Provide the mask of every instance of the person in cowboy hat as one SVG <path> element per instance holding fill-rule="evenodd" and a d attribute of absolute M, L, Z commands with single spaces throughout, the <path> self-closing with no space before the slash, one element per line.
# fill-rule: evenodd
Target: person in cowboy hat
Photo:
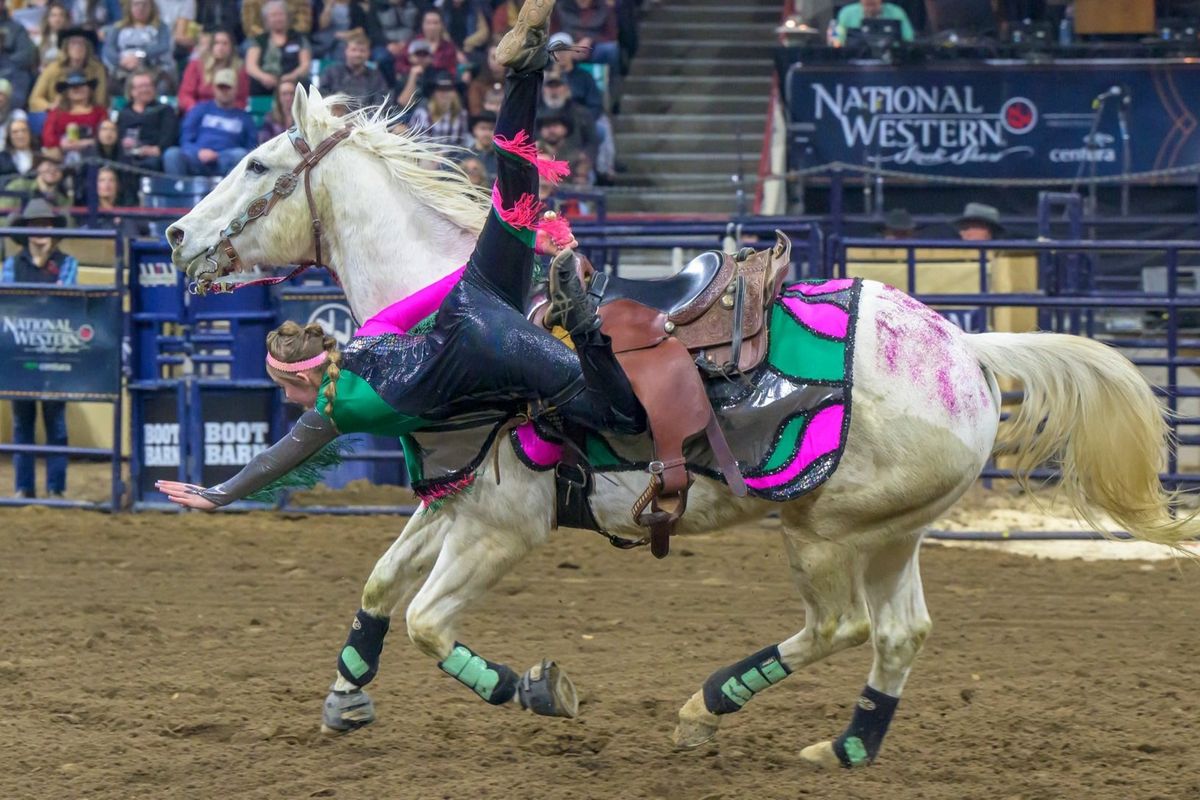
<path fill-rule="evenodd" d="M 574 131 L 573 120 L 571 116 L 559 110 L 551 110 L 540 114 L 537 119 L 539 137 L 541 141 L 557 159 L 569 161 L 571 156 L 580 151 L 572 146 L 571 137 Z"/>
<path fill-rule="evenodd" d="M 49 112 L 43 130 L 43 148 L 47 153 L 64 155 L 68 162 L 78 161 L 82 151 L 95 144 L 96 134 L 99 124 L 108 117 L 107 109 L 94 101 L 94 92 L 98 82 L 81 71 L 74 71 L 55 86 L 60 98 L 57 107 Z"/>
<path fill-rule="evenodd" d="M 463 107 L 454 78 L 447 72 L 441 72 L 435 76 L 431 86 L 432 92 L 426 101 L 415 110 L 408 125 L 423 132 L 428 139 L 447 145 L 464 146 L 469 144 L 467 113 Z"/>
<path fill-rule="evenodd" d="M 56 89 L 57 84 L 73 72 L 82 71 L 88 78 L 97 81 L 93 99 L 100 105 L 108 105 L 108 79 L 106 70 L 96 54 L 99 45 L 95 31 L 82 28 L 68 28 L 59 34 L 59 53 L 56 61 L 46 66 L 38 77 L 29 98 L 29 110 L 33 112 L 50 111 L 57 103 L 59 98 Z"/>
<path fill-rule="evenodd" d="M 960 216 L 953 221 L 961 239 L 968 241 L 989 241 L 1000 235 L 1004 230 L 1003 226 L 1000 221 L 1000 214 L 997 208 L 982 203 L 968 202 Z"/>
<path fill-rule="evenodd" d="M 76 283 L 78 265 L 75 257 L 58 250 L 59 238 L 49 235 L 11 236 L 23 246 L 19 252 L 5 259 L 0 270 L 0 283 L 30 283 L 72 285 Z M 66 228 L 69 219 L 40 197 L 35 197 L 27 203 L 23 211 L 9 219 L 7 225 L 14 227 L 45 228 Z M 34 444 L 38 400 L 13 400 L 13 444 Z M 66 405 L 61 401 L 42 400 L 41 405 L 47 445 L 67 446 Z M 34 456 L 18 452 L 13 458 L 16 496 L 30 498 L 35 496 L 35 471 Z M 52 497 L 61 497 L 65 491 L 67 463 L 65 456 L 48 456 L 47 461 L 47 492 Z"/>
<path fill-rule="evenodd" d="M 911 215 L 906 209 L 898 208 L 888 211 L 884 218 L 882 233 L 884 239 L 892 240 L 913 238 L 915 230 L 915 223 Z"/>

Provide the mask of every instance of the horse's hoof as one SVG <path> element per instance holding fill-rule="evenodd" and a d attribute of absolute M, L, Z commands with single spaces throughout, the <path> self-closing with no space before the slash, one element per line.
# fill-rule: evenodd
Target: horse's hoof
<path fill-rule="evenodd" d="M 805 764 L 815 769 L 828 770 L 840 769 L 843 765 L 835 752 L 831 741 L 824 741 L 804 748 L 800 753 L 800 757 Z"/>
<path fill-rule="evenodd" d="M 708 711 L 705 705 L 702 691 L 697 691 L 679 711 L 679 721 L 673 735 L 674 745 L 680 749 L 693 749 L 713 740 L 716 736 L 720 718 Z"/>
<path fill-rule="evenodd" d="M 343 734 L 370 724 L 375 721 L 376 716 L 372 700 L 365 691 L 359 689 L 346 692 L 331 690 L 324 701 L 321 731 L 326 734 L 333 735 Z"/>
<path fill-rule="evenodd" d="M 544 660 L 539 664 L 534 666 L 525 673 L 518 685 L 518 697 L 521 707 L 539 715 L 575 718 L 578 714 L 579 701 L 575 687 L 562 669 L 554 661 Z"/>

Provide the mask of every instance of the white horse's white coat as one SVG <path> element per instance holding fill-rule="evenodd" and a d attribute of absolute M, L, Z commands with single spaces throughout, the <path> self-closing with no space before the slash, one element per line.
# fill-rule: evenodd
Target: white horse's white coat
<path fill-rule="evenodd" d="M 1031 415 L 1019 416 L 1007 441 L 1018 452 L 1061 457 L 1071 501 L 1082 511 L 1095 501 L 1138 537 L 1172 544 L 1197 532 L 1193 521 L 1170 519 L 1156 475 L 1164 433 L 1158 405 L 1134 365 L 1103 345 L 1074 337 L 1031 334 L 966 335 L 932 311 L 896 290 L 868 281 L 863 288 L 856 334 L 852 421 L 846 450 L 837 472 L 822 488 L 784 505 L 732 497 L 720 484 L 701 478 L 693 488 L 680 532 L 707 531 L 781 511 L 784 546 L 806 609 L 805 619 L 781 628 L 780 654 L 793 672 L 843 648 L 871 641 L 876 652 L 868 683 L 878 690 L 898 697 L 930 627 L 916 558 L 923 528 L 955 502 L 977 477 L 996 443 L 999 393 L 992 372 L 1015 375 L 1025 383 Z M 472 492 L 457 497 L 433 514 L 418 513 L 376 565 L 363 591 L 362 608 L 385 617 L 407 604 L 407 633 L 422 650 L 438 660 L 449 655 L 460 614 L 549 535 L 554 483 L 549 474 L 530 472 L 501 444 L 501 485 L 494 483 L 489 459 Z M 382 122 L 355 118 L 359 128 L 317 167 L 312 177 L 328 250 L 359 320 L 460 267 L 471 250 L 487 198 L 476 194 L 449 214 L 431 211 L 420 178 L 401 180 L 382 158 L 405 158 L 403 139 L 380 148 Z M 278 137 L 249 155 L 269 169 L 261 178 L 241 165 L 207 198 L 172 228 L 176 265 L 194 268 L 226 223 L 298 161 L 286 137 Z M 313 257 L 302 191 L 238 235 L 234 242 L 246 263 L 278 264 Z M 594 507 L 601 523 L 616 534 L 640 537 L 629 508 L 646 483 L 643 475 L 625 475 L 598 481 Z M 295 112 L 302 132 L 312 147 L 345 121 L 329 115 L 325 100 L 299 92 Z M 699 692 L 681 709 L 677 742 L 692 746 L 713 736 L 719 719 L 706 712 Z M 831 764 L 827 741 L 805 751 L 814 763 Z M 743 654 L 713 653 L 729 659 Z"/>

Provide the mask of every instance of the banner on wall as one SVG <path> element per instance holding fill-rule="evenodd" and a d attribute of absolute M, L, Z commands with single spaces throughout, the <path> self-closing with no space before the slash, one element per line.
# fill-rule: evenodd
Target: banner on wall
<path fill-rule="evenodd" d="M 274 442 L 271 437 L 271 422 L 274 412 L 276 389 L 248 390 L 203 388 L 201 392 L 201 430 L 203 454 L 200 482 L 206 486 L 212 486 L 233 476 L 257 455 L 270 447 Z"/>
<path fill-rule="evenodd" d="M 175 388 L 138 392 L 140 430 L 135 431 L 135 441 L 140 449 L 140 472 L 138 480 L 141 498 L 157 496 L 154 484 L 158 479 L 178 480 L 181 461 L 188 479 L 211 487 L 233 476 L 256 456 L 272 445 L 271 422 L 274 411 L 275 389 L 222 389 L 203 387 L 200 392 L 199 442 L 189 442 L 189 430 L 180 421 L 179 397 Z M 200 476 L 194 476 L 191 466 L 197 462 L 193 453 L 199 449 Z"/>
<path fill-rule="evenodd" d="M 116 399 L 120 390 L 120 362 L 123 330 L 120 291 L 114 288 L 66 287 L 36 284 L 0 286 L 0 398 L 15 399 L 42 397 L 50 399 L 108 401 Z"/>
<path fill-rule="evenodd" d="M 323 287 L 297 287 L 284 290 L 279 295 L 280 320 L 294 320 L 302 325 L 314 322 L 319 323 L 327 334 L 334 337 L 340 347 L 347 345 L 359 326 L 355 321 L 344 295 L 339 289 Z"/>
<path fill-rule="evenodd" d="M 916 66 L 825 64 L 787 66 L 783 78 L 788 108 L 794 165 L 808 167 L 837 161 L 933 175 L 993 178 L 1074 178 L 1077 174 L 1111 176 L 1123 173 L 1123 141 L 1118 109 L 1126 109 L 1132 173 L 1200 164 L 1200 128 L 1196 115 L 1194 86 L 1200 85 L 1200 64 L 1170 61 L 1106 63 L 1084 62 L 1037 64 L 1006 62 L 941 63 Z M 1099 121 L 1091 147 L 1088 138 L 1099 111 Z M 1194 182 L 1194 175 L 1175 178 Z"/>

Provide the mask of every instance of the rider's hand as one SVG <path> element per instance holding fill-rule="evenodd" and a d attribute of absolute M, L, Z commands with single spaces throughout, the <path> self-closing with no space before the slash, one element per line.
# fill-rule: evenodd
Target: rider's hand
<path fill-rule="evenodd" d="M 579 246 L 577 240 L 572 236 L 570 242 L 560 246 L 544 231 L 537 231 L 535 238 L 535 251 L 540 255 L 544 255 L 555 256 L 564 249 L 578 249 Z"/>
<path fill-rule="evenodd" d="M 170 501 L 184 507 L 207 511 L 215 510 L 217 505 L 197 493 L 205 487 L 173 481 L 160 480 L 154 485 L 158 490 L 166 495 Z"/>

